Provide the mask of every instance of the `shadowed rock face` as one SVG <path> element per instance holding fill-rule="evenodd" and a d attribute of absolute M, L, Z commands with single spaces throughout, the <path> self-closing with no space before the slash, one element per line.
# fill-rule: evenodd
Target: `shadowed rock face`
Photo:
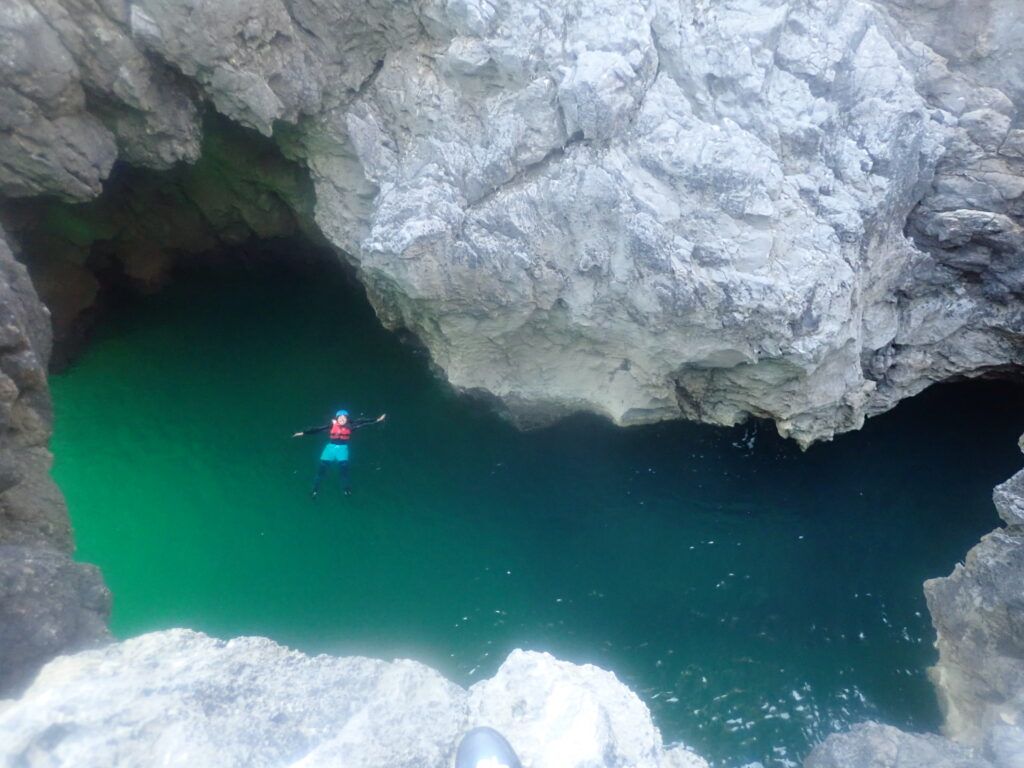
<path fill-rule="evenodd" d="M 110 610 L 110 596 L 97 567 L 74 562 L 65 553 L 46 548 L 0 545 L 0 669 L 4 670 L 0 682 L 0 695 L 11 695 L 26 687 L 40 667 L 55 656 L 100 643 L 110 638 L 106 625 Z"/>
<path fill-rule="evenodd" d="M 1024 578 L 1024 531 L 1021 527 L 1021 511 L 1024 507 L 1024 470 L 994 489 L 995 505 L 1008 527 L 988 533 L 949 577 L 925 582 L 925 593 L 938 637 L 939 662 L 931 671 L 945 716 L 944 732 L 952 738 L 982 748 L 1002 765 L 1024 765 Z"/>
<path fill-rule="evenodd" d="M 906 734 L 892 727 L 871 723 L 859 725 L 844 734 L 831 736 L 812 751 L 805 764 L 806 768 L 901 768 L 941 766 L 1016 768 L 1024 764 L 1024 547 L 1024 516 L 1024 469 L 996 488 L 993 495 L 995 506 L 1007 526 L 987 534 L 954 569 L 950 576 L 925 581 L 924 591 L 937 635 L 938 662 L 930 671 L 944 715 L 944 738 L 933 735 Z"/>
<path fill-rule="evenodd" d="M 47 312 L 37 298 L 23 266 L 15 261 L 0 229 L 0 433 L 4 434 L 0 447 L 0 698 L 15 693 L 31 680 L 39 666 L 57 654 L 86 647 L 110 639 L 106 624 L 110 609 L 110 596 L 96 567 L 71 561 L 72 542 L 69 520 L 62 495 L 49 476 L 51 457 L 46 447 L 51 432 L 52 416 L 45 371 L 50 349 L 50 333 Z"/>
<path fill-rule="evenodd" d="M 54 340 L 51 370 L 61 370 L 87 343 L 89 321 L 100 312 L 105 296 L 120 289 L 151 292 L 166 284 L 172 267 L 182 259 L 212 258 L 210 253 L 300 233 L 319 245 L 323 242 L 312 220 L 313 188 L 303 167 L 284 158 L 273 142 L 214 115 L 206 116 L 201 157 L 196 163 L 159 171 L 119 164 L 105 183 L 105 195 L 88 202 L 73 204 L 53 198 L 0 200 L 0 224 L 5 224 L 11 238 L 19 242 L 37 292 L 51 312 Z"/>
<path fill-rule="evenodd" d="M 11 0 L 0 15 L 18 45 L 0 65 L 1 136 L 11 144 L 0 169 L 0 193 L 17 196 L 46 193 L 77 200 L 96 194 L 116 152 L 129 163 L 160 169 L 198 156 L 201 104 L 274 139 L 283 154 L 306 167 L 315 191 L 311 214 L 324 236 L 353 261 L 383 322 L 415 332 L 455 387 L 491 392 L 525 421 L 585 408 L 627 424 L 682 416 L 727 425 L 752 415 L 774 419 L 781 432 L 805 443 L 848 429 L 939 379 L 1003 370 L 1022 361 L 1021 266 L 1024 133 L 1018 126 L 1021 14 L 1014 3 L 739 0 L 712 4 L 690 0 L 564 4 L 421 0 L 405 4 L 264 0 L 260 4 L 76 0 Z M 241 208 L 254 190 L 238 188 Z"/>

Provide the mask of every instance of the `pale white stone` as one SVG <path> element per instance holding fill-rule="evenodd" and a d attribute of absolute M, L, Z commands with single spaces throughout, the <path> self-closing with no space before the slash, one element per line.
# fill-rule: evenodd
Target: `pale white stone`
<path fill-rule="evenodd" d="M 546 654 L 514 651 L 492 680 L 477 683 L 468 693 L 422 664 L 405 660 L 387 662 L 365 658 L 310 657 L 261 638 L 238 638 L 225 642 L 186 630 L 170 630 L 142 636 L 98 650 L 59 658 L 46 666 L 26 693 L 0 711 L 0 764 L 35 766 L 195 765 L 379 768 L 416 768 L 449 765 L 462 734 L 481 724 L 505 734 L 526 767 L 591 768 L 614 754 L 619 764 L 647 768 L 706 768 L 707 764 L 693 753 L 676 748 L 666 751 L 645 705 L 608 671 L 558 661 Z"/>

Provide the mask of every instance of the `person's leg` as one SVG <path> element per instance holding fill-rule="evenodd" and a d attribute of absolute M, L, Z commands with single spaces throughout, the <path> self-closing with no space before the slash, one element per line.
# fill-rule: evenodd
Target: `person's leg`
<path fill-rule="evenodd" d="M 321 460 L 317 469 L 315 476 L 311 495 L 315 498 L 318 494 L 319 488 L 329 462 Z"/>
<path fill-rule="evenodd" d="M 349 461 L 343 461 L 338 463 L 339 468 L 339 472 L 341 479 L 344 492 L 347 496 L 351 494 L 351 487 L 349 473 Z"/>

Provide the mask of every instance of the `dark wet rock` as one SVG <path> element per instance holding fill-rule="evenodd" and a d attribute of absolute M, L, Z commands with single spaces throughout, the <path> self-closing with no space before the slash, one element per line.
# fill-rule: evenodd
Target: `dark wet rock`
<path fill-rule="evenodd" d="M 103 306 L 105 287 L 149 292 L 164 286 L 174 265 L 210 252 L 267 239 L 288 237 L 301 232 L 319 243 L 312 216 L 314 202 L 311 184 L 301 166 L 283 157 L 273 142 L 221 119 L 212 116 L 205 121 L 202 159 L 161 173 L 120 165 L 106 182 L 108 194 L 96 200 L 73 205 L 50 199 L 0 202 L 0 219 L 20 244 L 39 295 L 51 311 L 55 346 L 53 368 L 59 371 L 82 350 L 88 339 L 89 324 Z"/>

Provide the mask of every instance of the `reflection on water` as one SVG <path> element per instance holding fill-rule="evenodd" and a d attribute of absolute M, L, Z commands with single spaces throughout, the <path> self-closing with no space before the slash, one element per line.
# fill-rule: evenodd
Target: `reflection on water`
<path fill-rule="evenodd" d="M 512 647 L 527 647 L 612 669 L 647 701 L 668 741 L 682 740 L 721 764 L 795 765 L 823 736 L 869 717 L 920 730 L 936 727 L 939 715 L 923 669 L 936 658 L 920 582 L 947 572 L 996 521 L 990 488 L 1021 464 L 1014 442 L 1024 426 L 1021 391 L 1008 385 L 976 384 L 935 389 L 853 434 L 802 453 L 761 423 L 727 430 L 679 423 L 619 430 L 594 417 L 578 416 L 536 433 L 518 434 L 479 405 L 454 397 L 432 379 L 423 360 L 377 326 L 364 300 L 334 274 L 301 275 L 278 271 L 187 276 L 174 290 L 131 307 L 107 323 L 88 356 L 52 382 L 57 412 L 55 475 L 68 496 L 82 559 L 100 564 L 115 595 L 114 629 L 121 635 L 185 624 L 217 635 L 264 634 L 306 651 L 416 657 L 465 684 L 491 675 Z M 292 432 L 323 421 L 337 407 L 390 418 L 357 433 L 353 448 L 354 495 L 347 499 L 331 474 L 316 502 L 307 495 L 322 438 L 290 439 Z"/>

